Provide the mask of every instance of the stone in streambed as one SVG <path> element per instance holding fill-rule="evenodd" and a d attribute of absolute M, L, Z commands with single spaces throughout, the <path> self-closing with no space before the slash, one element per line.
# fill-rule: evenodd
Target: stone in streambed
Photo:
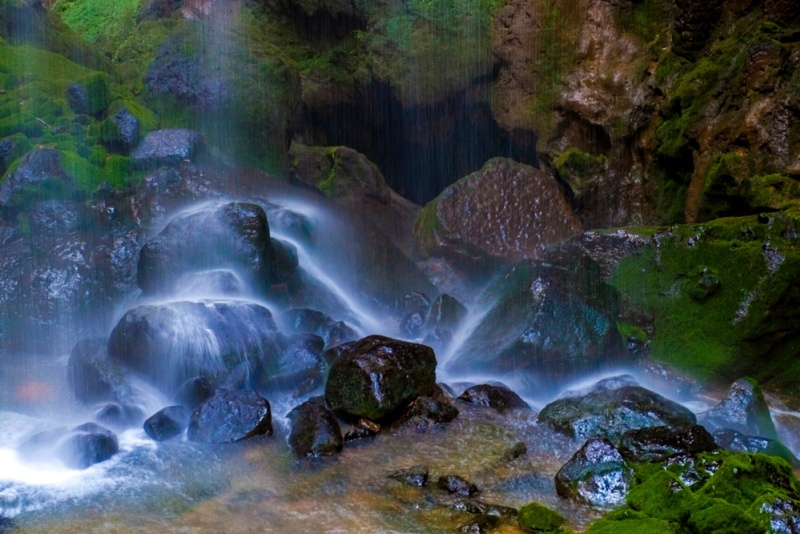
<path fill-rule="evenodd" d="M 427 485 L 429 473 L 428 467 L 423 465 L 418 465 L 408 468 L 399 470 L 389 475 L 389 478 L 399 481 L 405 484 L 417 487 L 423 487 Z"/>
<path fill-rule="evenodd" d="M 56 452 L 57 456 L 69 467 L 76 469 L 84 469 L 108 459 L 118 452 L 119 448 L 117 437 L 113 432 L 99 425 L 92 423 L 87 423 L 73 428 L 73 433 L 60 444 Z"/>
<path fill-rule="evenodd" d="M 703 427 L 698 424 L 687 428 L 673 429 L 663 426 L 634 429 L 627 431 L 622 437 L 620 442 L 619 451 L 626 460 L 633 462 L 659 462 L 680 454 L 694 454 L 711 451 L 719 448 L 713 436 Z"/>
<path fill-rule="evenodd" d="M 623 504 L 631 485 L 634 473 L 611 442 L 605 439 L 591 439 L 565 464 L 561 468 L 556 475 L 555 480 L 557 493 L 564 498 L 602 508 L 610 508 Z"/>
<path fill-rule="evenodd" d="M 450 494 L 465 497 L 470 497 L 478 493 L 478 489 L 476 485 L 457 475 L 446 475 L 440 477 L 437 482 L 437 487 L 442 490 Z"/>
<path fill-rule="evenodd" d="M 735 430 L 744 434 L 764 437 L 772 440 L 777 439 L 777 433 L 769 411 L 769 408 L 762 391 L 757 382 L 751 378 L 742 378 L 734 382 L 730 387 L 724 399 L 716 406 L 709 411 L 703 422 L 715 429 L 724 428 Z"/>
<path fill-rule="evenodd" d="M 435 384 L 436 359 L 432 349 L 424 345 L 401 341 L 382 336 L 369 336 L 346 346 L 331 366 L 325 388 L 325 398 L 330 408 L 352 417 L 363 417 L 373 420 L 380 420 L 399 415 L 415 398 L 432 394 Z"/>
<path fill-rule="evenodd" d="M 729 429 L 719 429 L 714 432 L 713 437 L 719 447 L 734 452 L 761 453 L 780 457 L 784 459 L 796 468 L 800 467 L 800 461 L 791 451 L 778 441 L 758 436 L 749 436 L 735 430 Z"/>
<path fill-rule="evenodd" d="M 356 340 L 358 336 L 354 330 L 343 321 L 337 321 L 325 313 L 316 310 L 305 308 L 294 308 L 286 311 L 277 318 L 282 331 L 293 334 L 312 334 L 320 336 L 325 342 L 325 350 L 338 346 L 344 343 Z"/>
<path fill-rule="evenodd" d="M 287 416 L 291 424 L 291 430 L 288 441 L 293 453 L 298 458 L 328 456 L 341 452 L 343 444 L 341 429 L 335 416 L 325 405 L 323 397 L 314 397 L 291 410 Z"/>
<path fill-rule="evenodd" d="M 218 390 L 214 396 L 195 409 L 191 416 L 187 432 L 189 440 L 208 443 L 231 443 L 251 438 L 258 435 L 272 435 L 272 423 L 270 402 L 253 391 L 240 391 Z"/>
<path fill-rule="evenodd" d="M 152 439 L 156 441 L 165 441 L 180 436 L 186 430 L 191 413 L 186 407 L 178 405 L 165 407 L 150 417 L 145 421 L 143 427 L 146 434 Z"/>
<path fill-rule="evenodd" d="M 506 387 L 487 384 L 481 384 L 466 389 L 458 398 L 460 400 L 476 406 L 488 407 L 500 413 L 503 413 L 509 410 L 530 410 L 530 406 L 515 393 Z"/>

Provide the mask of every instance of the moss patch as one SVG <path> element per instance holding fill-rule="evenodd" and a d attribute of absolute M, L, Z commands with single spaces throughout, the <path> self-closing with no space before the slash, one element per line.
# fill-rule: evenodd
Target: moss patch
<path fill-rule="evenodd" d="M 538 503 L 533 502 L 522 506 L 519 511 L 518 518 L 518 523 L 522 528 L 532 532 L 544 533 L 553 532 L 559 532 L 566 519 L 558 513 L 549 508 Z"/>
<path fill-rule="evenodd" d="M 754 376 L 760 383 L 797 392 L 800 371 L 794 363 L 800 349 L 790 341 L 797 333 L 796 312 L 799 308 L 800 254 L 796 249 L 797 231 L 800 226 L 800 211 L 794 209 L 774 214 L 760 222 L 757 217 L 722 219 L 705 224 L 676 226 L 651 235 L 651 244 L 637 254 L 622 259 L 610 281 L 621 292 L 627 308 L 652 315 L 655 319 L 651 356 L 703 381 L 725 385 L 742 376 Z M 712 287 L 707 282 L 708 276 L 714 278 Z"/>

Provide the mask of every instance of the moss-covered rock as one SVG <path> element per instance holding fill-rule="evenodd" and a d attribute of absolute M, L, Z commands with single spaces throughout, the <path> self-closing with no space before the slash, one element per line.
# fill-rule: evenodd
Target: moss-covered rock
<path fill-rule="evenodd" d="M 519 526 L 528 531 L 541 533 L 554 532 L 558 532 L 565 522 L 565 518 L 560 514 L 545 506 L 535 502 L 531 502 L 522 506 L 519 510 L 518 517 Z"/>
<path fill-rule="evenodd" d="M 797 231 L 800 226 L 800 211 L 792 209 L 768 215 L 718 220 L 702 225 L 675 226 L 669 229 L 641 229 L 640 233 L 651 241 L 636 254 L 623 258 L 611 278 L 611 283 L 622 292 L 623 306 L 633 316 L 652 316 L 654 320 L 651 353 L 654 358 L 695 376 L 702 381 L 711 381 L 724 386 L 743 376 L 751 376 L 772 388 L 781 388 L 786 395 L 797 395 L 798 376 L 794 362 L 798 354 L 796 345 L 791 340 L 797 336 L 797 311 L 800 297 L 797 293 L 800 258 L 796 253 Z M 697 291 L 709 287 L 703 280 L 708 273 L 713 273 L 719 290 L 703 299 L 697 299 Z"/>

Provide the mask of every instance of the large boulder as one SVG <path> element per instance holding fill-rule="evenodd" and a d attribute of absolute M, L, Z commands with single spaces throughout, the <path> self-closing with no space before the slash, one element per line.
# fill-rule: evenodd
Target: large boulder
<path fill-rule="evenodd" d="M 707 452 L 719 448 L 713 436 L 703 427 L 698 424 L 687 428 L 672 429 L 664 426 L 633 429 L 626 432 L 622 436 L 619 449 L 625 459 L 632 462 L 660 462 L 677 455 L 694 455 L 701 452 Z"/>
<path fill-rule="evenodd" d="M 67 466 L 76 469 L 85 469 L 93 465 L 104 461 L 110 458 L 119 451 L 118 441 L 115 434 L 102 426 L 91 423 L 87 423 L 74 428 L 71 434 L 64 439 L 57 447 L 56 454 Z"/>
<path fill-rule="evenodd" d="M 155 305 L 139 306 L 127 312 L 112 331 L 109 341 L 108 349 L 111 360 L 127 366 L 168 392 L 175 392 L 182 383 L 193 377 L 202 376 L 220 385 L 233 369 L 243 365 L 249 377 L 255 381 L 273 373 L 283 344 L 269 310 L 257 304 L 240 301 L 208 301 L 192 302 L 184 301 Z"/>
<path fill-rule="evenodd" d="M 640 386 L 622 384 L 617 388 L 605 388 L 593 389 L 584 395 L 559 399 L 547 404 L 538 415 L 538 421 L 550 426 L 559 432 L 578 439 L 605 438 L 617 442 L 627 431 L 636 429 L 663 426 L 675 430 L 690 427 L 696 424 L 696 417 L 691 411 L 682 406 Z"/>
<path fill-rule="evenodd" d="M 427 205 L 415 221 L 415 237 L 421 253 L 429 257 L 449 257 L 469 263 L 478 258 L 486 260 L 515 261 L 536 258 L 540 255 L 542 246 L 560 241 L 580 233 L 583 229 L 555 178 L 546 172 L 506 159 L 491 159 L 480 171 L 463 178 L 447 188 L 434 200 Z"/>
<path fill-rule="evenodd" d="M 331 366 L 325 388 L 325 398 L 331 408 L 352 417 L 363 417 L 373 420 L 381 420 L 398 415 L 418 396 L 431 396 L 435 383 L 436 359 L 432 349 L 424 345 L 401 341 L 381 336 L 370 336 L 346 345 Z"/>
<path fill-rule="evenodd" d="M 777 439 L 777 434 L 764 394 L 756 381 L 751 378 L 743 378 L 734 382 L 730 387 L 724 399 L 716 406 L 709 411 L 704 422 L 714 428 L 725 428 L 735 430 L 744 434 L 763 437 L 770 439 Z"/>
<path fill-rule="evenodd" d="M 221 205 L 214 205 L 197 210 L 179 214 L 154 238 L 145 244 L 141 251 L 138 266 L 138 283 L 145 293 L 171 292 L 180 277 L 188 272 L 219 268 L 230 268 L 238 271 L 256 288 L 263 288 L 269 283 L 271 252 L 270 232 L 266 216 L 262 208 L 254 204 L 232 202 Z"/>
<path fill-rule="evenodd" d="M 179 437 L 187 429 L 188 423 L 191 413 L 185 406 L 179 405 L 165 407 L 144 421 L 143 427 L 146 434 L 152 439 L 156 441 L 163 441 Z"/>
<path fill-rule="evenodd" d="M 510 410 L 530 410 L 530 406 L 518 395 L 507 387 L 488 384 L 480 384 L 466 389 L 458 398 L 463 401 L 476 406 L 488 407 L 500 413 L 503 413 Z"/>
<path fill-rule="evenodd" d="M 585 443 L 557 473 L 555 479 L 557 493 L 561 496 L 574 501 L 602 508 L 610 508 L 624 504 L 628 492 L 633 481 L 634 473 L 611 442 L 604 439 L 591 439 Z"/>
<path fill-rule="evenodd" d="M 207 443 L 231 443 L 251 438 L 258 435 L 271 435 L 273 430 L 270 402 L 253 391 L 240 391 L 218 390 L 214 396 L 196 408 L 190 418 L 187 432 L 188 440 Z"/>
<path fill-rule="evenodd" d="M 627 352 L 616 324 L 619 298 L 617 291 L 603 281 L 599 269 L 590 261 L 567 267 L 559 267 L 537 262 L 523 262 L 508 270 L 491 283 L 474 307 L 488 310 L 466 340 L 457 357 L 450 360 L 447 365 L 451 372 L 472 372 L 478 370 L 489 370 L 495 372 L 526 372 L 547 380 L 552 386 L 588 371 L 594 371 L 626 360 Z"/>
<path fill-rule="evenodd" d="M 107 339 L 103 337 L 94 337 L 79 341 L 72 349 L 67 365 L 67 375 L 68 383 L 77 399 L 82 402 L 94 402 L 110 398 L 114 386 L 117 381 L 113 367 L 109 362 L 107 350 Z"/>
<path fill-rule="evenodd" d="M 328 349 L 346 342 L 354 341 L 358 338 L 357 333 L 343 321 L 336 321 L 330 316 L 320 311 L 306 308 L 293 308 L 285 312 L 277 318 L 282 331 L 293 334 L 318 335 L 324 342 L 324 349 Z"/>
<path fill-rule="evenodd" d="M 294 455 L 301 458 L 306 457 L 317 457 L 334 455 L 342 450 L 343 442 L 341 430 L 335 415 L 326 407 L 324 397 L 314 397 L 291 410 L 287 416 L 291 424 L 291 430 L 288 441 Z"/>

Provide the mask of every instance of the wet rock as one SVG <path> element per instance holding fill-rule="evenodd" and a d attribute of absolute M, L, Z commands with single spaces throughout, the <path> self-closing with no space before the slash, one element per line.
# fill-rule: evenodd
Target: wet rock
<path fill-rule="evenodd" d="M 330 456 L 341 452 L 343 444 L 341 429 L 335 416 L 325 405 L 324 397 L 313 397 L 307 401 L 291 410 L 287 416 L 291 424 L 291 430 L 288 441 L 294 455 L 299 458 L 310 457 Z"/>
<path fill-rule="evenodd" d="M 116 430 L 122 430 L 140 425 L 145 416 L 141 408 L 135 405 L 129 404 L 123 404 L 115 402 L 110 402 L 99 407 L 96 411 L 94 416 L 95 420 Z"/>
<path fill-rule="evenodd" d="M 167 392 L 173 392 L 190 377 L 203 376 L 215 384 L 222 384 L 232 370 L 241 364 L 245 364 L 248 376 L 254 379 L 275 374 L 282 342 L 269 310 L 259 305 L 242 301 L 201 301 L 139 306 L 127 312 L 111 332 L 108 349 L 111 360 L 127 366 Z"/>
<path fill-rule="evenodd" d="M 204 271 L 187 273 L 180 276 L 175 282 L 176 292 L 176 296 L 184 296 L 188 298 L 196 298 L 199 296 L 216 296 L 227 295 L 231 296 L 240 295 L 245 292 L 245 285 L 243 281 L 234 271 L 227 269 L 215 269 Z"/>
<path fill-rule="evenodd" d="M 301 309 L 291 309 L 280 315 L 278 321 L 282 331 L 295 334 L 314 334 L 320 336 L 325 342 L 325 350 L 335 347 L 358 338 L 356 332 L 343 321 L 336 321 L 328 315 L 316 310 L 303 308 Z"/>
<path fill-rule="evenodd" d="M 478 493 L 478 489 L 476 485 L 457 475 L 446 475 L 440 477 L 437 482 L 437 487 L 442 490 L 450 494 L 465 497 L 470 497 Z"/>
<path fill-rule="evenodd" d="M 518 523 L 520 527 L 528 531 L 539 532 L 556 532 L 560 530 L 566 519 L 558 513 L 545 506 L 535 502 L 531 502 L 522 506 L 519 510 L 518 515 Z"/>
<path fill-rule="evenodd" d="M 271 260 L 271 242 L 266 216 L 262 208 L 254 204 L 232 202 L 177 215 L 155 238 L 147 242 L 141 250 L 138 266 L 138 284 L 147 295 L 175 290 L 175 282 L 187 272 L 226 268 L 235 270 L 244 276 L 253 288 L 264 288 L 268 286 Z"/>
<path fill-rule="evenodd" d="M 396 320 L 400 320 L 412 314 L 417 314 L 423 317 L 423 321 L 427 317 L 431 306 L 430 299 L 422 292 L 415 291 L 408 293 L 399 299 L 392 304 L 391 314 Z"/>
<path fill-rule="evenodd" d="M 633 479 L 633 471 L 610 441 L 603 439 L 590 439 L 581 448 L 557 473 L 555 479 L 557 493 L 564 498 L 602 508 L 611 508 L 624 503 Z"/>
<path fill-rule="evenodd" d="M 347 346 L 331 366 L 325 388 L 325 398 L 332 409 L 351 416 L 379 420 L 399 414 L 417 397 L 431 394 L 435 383 L 436 357 L 428 346 L 396 340 L 381 336 L 369 336 Z"/>
<path fill-rule="evenodd" d="M 513 460 L 527 454 L 527 445 L 523 442 L 516 442 L 513 446 L 509 448 L 504 452 L 502 456 L 504 460 L 509 461 Z"/>
<path fill-rule="evenodd" d="M 67 377 L 69 385 L 78 400 L 85 403 L 96 402 L 110 397 L 113 386 L 117 381 L 114 375 L 114 370 L 109 361 L 107 350 L 108 339 L 101 337 L 93 337 L 78 342 L 72 350 L 67 365 Z"/>
<path fill-rule="evenodd" d="M 556 430 L 569 436 L 584 439 L 604 437 L 617 442 L 625 432 L 634 429 L 663 426 L 676 430 L 690 427 L 696 424 L 696 418 L 692 412 L 682 406 L 640 386 L 625 386 L 611 390 L 593 390 L 583 396 L 559 399 L 545 406 L 539 414 L 538 421 L 551 426 Z"/>
<path fill-rule="evenodd" d="M 156 441 L 164 441 L 181 436 L 187 427 L 191 412 L 185 406 L 177 405 L 175 406 L 169 406 L 164 408 L 145 420 L 143 427 L 146 434 L 152 439 Z"/>
<path fill-rule="evenodd" d="M 87 423 L 74 428 L 71 435 L 58 446 L 57 455 L 68 467 L 75 469 L 84 469 L 108 459 L 119 451 L 117 436 L 109 430 L 93 423 Z"/>
<path fill-rule="evenodd" d="M 787 461 L 796 468 L 800 466 L 800 462 L 791 451 L 779 442 L 779 441 L 758 436 L 749 436 L 735 430 L 729 429 L 719 429 L 714 432 L 713 437 L 719 447 L 734 452 L 761 453 L 781 457 Z"/>
<path fill-rule="evenodd" d="M 772 496 L 763 502 L 758 511 L 769 516 L 770 528 L 770 532 L 774 534 L 795 534 L 800 532 L 800 504 L 792 500 L 776 496 Z"/>
<path fill-rule="evenodd" d="M 458 532 L 464 534 L 485 534 L 493 531 L 500 525 L 500 520 L 497 516 L 489 515 L 481 515 L 472 521 L 460 527 L 459 528 Z"/>
<path fill-rule="evenodd" d="M 47 183 L 57 190 L 67 187 L 72 187 L 75 183 L 73 177 L 66 173 L 62 167 L 61 152 L 50 148 L 37 148 L 28 153 L 14 170 L 0 184 L 0 208 L 6 208 L 12 205 L 15 194 L 29 187 L 42 187 Z"/>
<path fill-rule="evenodd" d="M 176 165 L 186 160 L 193 160 L 199 155 L 204 146 L 202 135 L 196 131 L 184 129 L 169 129 L 150 132 L 136 148 L 132 151 L 131 155 L 135 167 L 141 169 L 151 169 L 163 165 Z"/>
<path fill-rule="evenodd" d="M 456 330 L 469 311 L 457 299 L 447 294 L 442 294 L 435 299 L 428 313 L 426 326 L 429 330 L 438 328 L 449 330 Z"/>
<path fill-rule="evenodd" d="M 708 412 L 704 422 L 714 428 L 726 428 L 736 430 L 744 434 L 760 436 L 771 439 L 777 439 L 777 433 L 762 391 L 757 382 L 750 378 L 742 378 L 733 383 L 722 401 Z"/>
<path fill-rule="evenodd" d="M 422 487 L 426 486 L 428 481 L 429 471 L 428 467 L 423 465 L 418 465 L 405 469 L 401 469 L 389 475 L 389 478 L 399 481 L 411 486 Z"/>
<path fill-rule="evenodd" d="M 180 386 L 174 398 L 175 402 L 191 410 L 193 410 L 214 395 L 214 388 L 210 381 L 204 377 L 197 376 L 189 379 Z"/>
<path fill-rule="evenodd" d="M 411 418 L 417 417 L 422 418 L 433 423 L 446 423 L 455 419 L 459 414 L 458 409 L 445 399 L 438 399 L 427 396 L 421 396 L 412 402 L 408 410 L 406 415 Z"/>
<path fill-rule="evenodd" d="M 156 20 L 170 17 L 180 9 L 186 0 L 145 0 L 139 8 L 138 20 Z"/>
<path fill-rule="evenodd" d="M 354 428 L 347 431 L 344 435 L 343 440 L 346 442 L 361 440 L 366 439 L 371 439 L 377 436 L 378 433 L 372 430 L 365 428 Z"/>
<path fill-rule="evenodd" d="M 620 442 L 619 451 L 626 460 L 632 462 L 661 462 L 672 456 L 680 454 L 695 454 L 715 450 L 718 446 L 713 436 L 702 426 L 696 425 L 687 428 L 673 429 L 665 427 L 652 427 L 629 430 L 623 434 Z"/>
<path fill-rule="evenodd" d="M 517 261 L 539 257 L 541 245 L 557 242 L 580 233 L 581 225 L 568 203 L 554 177 L 542 171 L 509 159 L 496 158 L 491 160 L 479 171 L 461 179 L 447 188 L 435 199 L 426 206 L 415 221 L 414 233 L 417 244 L 422 254 L 428 257 L 444 257 L 456 259 L 462 263 L 471 264 L 477 256 L 486 261 Z"/>
<path fill-rule="evenodd" d="M 321 337 L 314 334 L 295 334 L 285 339 L 285 347 L 279 356 L 278 369 L 275 375 L 269 378 L 265 384 L 266 390 L 283 391 L 294 389 L 309 381 L 316 385 L 322 385 L 323 381 L 322 372 L 326 365 L 322 357 L 322 350 L 324 346 L 324 341 Z"/>
<path fill-rule="evenodd" d="M 489 309 L 464 344 L 459 356 L 450 360 L 446 369 L 452 372 L 475 372 L 481 370 L 512 373 L 529 372 L 547 381 L 542 387 L 555 389 L 558 385 L 581 374 L 627 360 L 628 355 L 616 325 L 619 299 L 618 292 L 603 281 L 598 266 L 589 261 L 581 261 L 566 268 L 537 262 L 522 262 L 496 278 L 482 294 L 475 306 Z"/>
<path fill-rule="evenodd" d="M 508 518 L 517 515 L 517 510 L 512 508 L 484 502 L 478 499 L 470 498 L 465 498 L 456 500 L 449 505 L 455 510 L 472 514 L 492 516 L 500 518 Z"/>
<path fill-rule="evenodd" d="M 458 399 L 473 405 L 478 406 L 489 407 L 500 413 L 504 413 L 510 410 L 530 410 L 530 406 L 515 393 L 506 387 L 486 384 L 481 384 L 466 389 L 458 398 Z"/>
<path fill-rule="evenodd" d="M 214 396 L 196 408 L 190 417 L 187 433 L 188 439 L 192 441 L 211 443 L 231 443 L 251 438 L 258 435 L 271 435 L 273 430 L 270 403 L 264 398 L 252 391 L 239 391 L 217 390 Z"/>

